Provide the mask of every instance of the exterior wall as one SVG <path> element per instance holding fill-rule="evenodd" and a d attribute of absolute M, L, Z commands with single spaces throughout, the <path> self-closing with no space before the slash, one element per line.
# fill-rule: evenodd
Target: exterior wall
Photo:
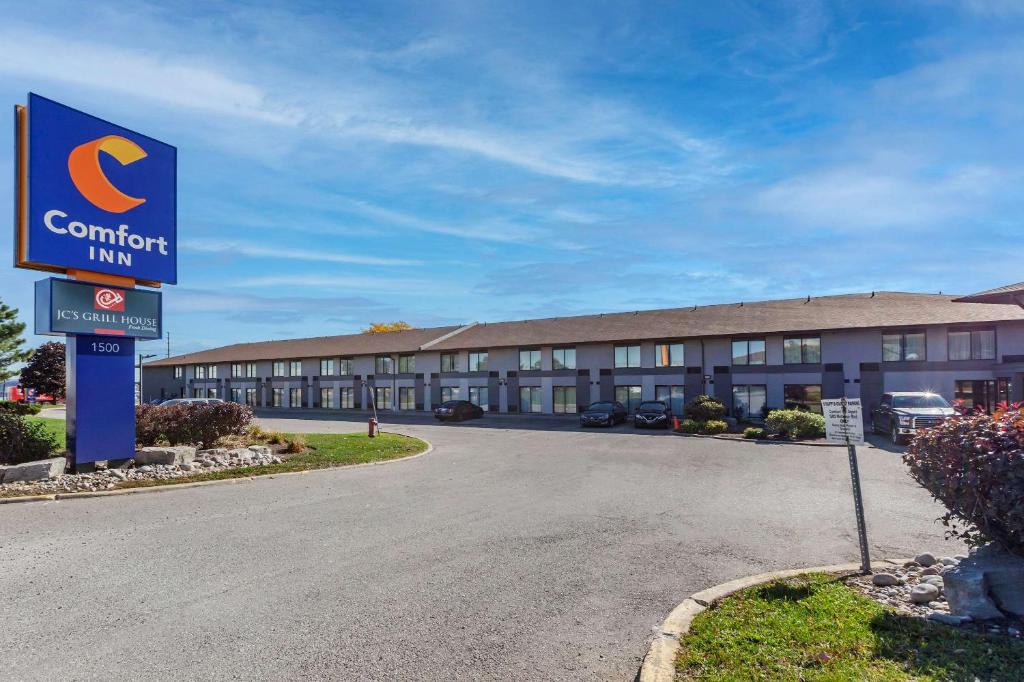
<path fill-rule="evenodd" d="M 683 386 L 686 401 L 703 392 L 719 396 L 732 411 L 732 386 L 748 384 L 765 385 L 769 408 L 783 407 L 786 384 L 821 384 L 824 397 L 863 397 L 869 410 L 881 391 L 933 390 L 953 400 L 957 380 L 1010 379 L 1014 399 L 1024 398 L 1024 322 L 996 323 L 996 358 L 989 360 L 948 360 L 948 326 L 926 327 L 926 359 L 922 361 L 882 362 L 882 329 L 821 332 L 821 364 L 784 365 L 784 334 L 765 335 L 767 364 L 759 366 L 732 366 L 731 338 L 685 339 L 685 366 L 656 368 L 656 340 L 640 341 L 641 368 L 614 368 L 614 343 L 576 344 L 576 369 L 553 370 L 552 345 L 541 347 L 541 370 L 520 370 L 518 348 L 489 348 L 487 371 L 468 372 L 468 350 L 457 351 L 458 372 L 440 372 L 440 351 L 428 350 L 415 353 L 415 372 L 375 375 L 375 355 L 354 356 L 352 375 L 339 375 L 341 358 L 334 356 L 335 374 L 320 376 L 320 358 L 302 358 L 302 377 L 272 376 L 272 361 L 257 361 L 256 377 L 231 377 L 231 363 L 217 363 L 217 378 L 197 379 L 194 365 L 184 365 L 184 377 L 175 380 L 172 366 L 146 367 L 143 387 L 145 400 L 195 395 L 195 390 L 215 389 L 218 398 L 231 399 L 230 388 L 256 388 L 258 407 L 270 407 L 273 388 L 284 388 L 284 404 L 288 406 L 291 388 L 302 389 L 302 409 L 320 409 L 320 388 L 331 390 L 336 408 L 340 405 L 340 389 L 353 388 L 356 408 L 368 408 L 374 385 L 392 388 L 392 403 L 378 409 L 399 409 L 400 387 L 414 390 L 416 410 L 429 410 L 440 402 L 443 387 L 457 389 L 461 399 L 468 399 L 470 387 L 488 388 L 488 408 L 502 412 L 518 412 L 520 387 L 540 388 L 542 413 L 553 412 L 553 390 L 560 386 L 576 386 L 578 406 L 615 397 L 615 386 L 638 385 L 644 400 L 654 399 L 657 385 Z M 391 354 L 396 370 L 399 354 Z M 282 358 L 287 373 L 290 358 Z"/>

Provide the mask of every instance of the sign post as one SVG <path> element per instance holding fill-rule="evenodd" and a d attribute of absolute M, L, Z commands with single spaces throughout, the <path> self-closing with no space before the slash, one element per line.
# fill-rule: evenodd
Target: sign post
<path fill-rule="evenodd" d="M 173 146 L 34 94 L 29 93 L 28 106 L 15 106 L 15 267 L 66 274 L 68 279 L 51 278 L 36 283 L 36 334 L 67 335 L 67 442 L 77 470 L 91 467 L 95 461 L 129 459 L 135 454 L 134 373 L 135 339 L 161 339 L 161 293 L 135 289 L 136 285 L 156 287 L 177 282 L 176 237 L 176 150 Z"/>
<path fill-rule="evenodd" d="M 861 569 L 863 574 L 871 574 L 871 568 L 863 501 L 856 448 L 856 444 L 864 444 L 863 420 L 860 399 L 830 399 L 821 401 L 825 419 L 826 437 L 829 442 L 841 443 L 847 446 L 861 558 Z"/>

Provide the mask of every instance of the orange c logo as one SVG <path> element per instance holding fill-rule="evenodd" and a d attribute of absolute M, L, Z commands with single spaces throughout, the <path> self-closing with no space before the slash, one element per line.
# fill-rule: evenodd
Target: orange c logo
<path fill-rule="evenodd" d="M 109 181 L 100 166 L 99 155 L 101 151 L 107 153 L 123 165 L 127 165 L 146 157 L 147 153 L 134 142 L 121 136 L 109 135 L 82 144 L 73 149 L 68 158 L 68 169 L 73 183 L 83 197 L 99 208 L 114 213 L 123 213 L 145 202 L 144 198 L 132 197 L 122 192 Z"/>

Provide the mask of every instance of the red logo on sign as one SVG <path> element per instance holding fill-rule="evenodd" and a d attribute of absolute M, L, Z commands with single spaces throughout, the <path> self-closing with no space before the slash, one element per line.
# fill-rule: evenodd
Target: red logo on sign
<path fill-rule="evenodd" d="M 125 297 L 121 292 L 106 288 L 95 288 L 94 293 L 94 307 L 100 310 L 121 311 L 125 311 Z"/>

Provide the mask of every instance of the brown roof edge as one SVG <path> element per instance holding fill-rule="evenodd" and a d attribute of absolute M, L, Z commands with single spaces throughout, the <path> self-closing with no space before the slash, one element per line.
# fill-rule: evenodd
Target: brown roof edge
<path fill-rule="evenodd" d="M 1024 282 L 1022 282 L 992 289 L 953 299 L 953 302 L 964 303 L 1007 304 L 1020 306 L 1024 309 Z"/>
<path fill-rule="evenodd" d="M 434 339 L 420 346 L 417 350 L 425 350 L 437 344 L 445 341 L 479 324 L 478 322 L 474 322 L 467 324 Z"/>

